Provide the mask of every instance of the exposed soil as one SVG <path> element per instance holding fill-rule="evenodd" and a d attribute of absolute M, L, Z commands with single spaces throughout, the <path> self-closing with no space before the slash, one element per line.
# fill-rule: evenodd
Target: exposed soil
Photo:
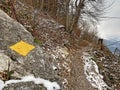
<path fill-rule="evenodd" d="M 61 71 L 61 73 L 63 76 L 67 81 L 67 83 L 65 83 L 65 90 L 98 90 L 91 86 L 91 85 L 86 78 L 85 74 L 84 73 L 84 63 L 81 58 L 82 52 L 82 50 L 77 50 L 79 51 L 72 51 L 72 52 L 70 56 L 70 57 L 67 58 L 71 58 L 71 63 L 69 63 L 69 65 L 71 69 L 71 71 L 70 72 L 66 71 L 65 70 Z"/>

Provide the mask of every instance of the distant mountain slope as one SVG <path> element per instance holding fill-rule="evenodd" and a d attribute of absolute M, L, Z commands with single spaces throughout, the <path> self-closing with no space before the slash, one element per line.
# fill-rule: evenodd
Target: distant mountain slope
<path fill-rule="evenodd" d="M 108 40 L 104 39 L 104 44 L 109 48 L 111 52 L 114 52 L 117 47 L 120 51 L 120 41 L 116 40 Z"/>

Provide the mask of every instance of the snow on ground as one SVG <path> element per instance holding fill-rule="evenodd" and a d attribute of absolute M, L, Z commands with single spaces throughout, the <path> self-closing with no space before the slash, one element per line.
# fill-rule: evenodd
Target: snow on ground
<path fill-rule="evenodd" d="M 107 84 L 103 81 L 103 77 L 99 72 L 97 64 L 92 60 L 93 57 L 89 55 L 89 54 L 84 52 L 82 57 L 84 61 L 84 65 L 85 63 L 84 68 L 84 72 L 86 76 L 87 79 L 93 87 L 98 88 L 98 90 L 107 90 L 107 88 L 109 88 Z"/>
<path fill-rule="evenodd" d="M 24 82 L 28 82 L 32 81 L 36 84 L 42 84 L 45 88 L 46 86 L 47 90 L 59 90 L 60 88 L 60 86 L 55 82 L 51 82 L 47 80 L 40 78 L 35 78 L 34 76 L 30 75 L 28 76 L 22 77 L 21 80 L 10 80 L 5 82 L 5 84 L 1 79 L 0 82 L 0 90 L 1 90 L 6 86 L 10 84 Z"/>

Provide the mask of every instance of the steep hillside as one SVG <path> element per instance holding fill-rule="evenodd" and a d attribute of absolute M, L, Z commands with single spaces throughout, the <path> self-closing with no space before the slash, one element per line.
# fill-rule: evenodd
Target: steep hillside
<path fill-rule="evenodd" d="M 116 40 L 104 40 L 104 44 L 110 49 L 110 51 L 114 53 L 116 48 L 118 49 L 118 55 L 120 53 L 119 49 L 120 49 L 119 45 L 120 47 L 120 41 Z"/>
<path fill-rule="evenodd" d="M 49 36 L 52 33 L 49 31 L 43 33 L 48 36 L 46 38 L 45 37 L 45 42 L 41 42 L 39 38 L 35 39 L 22 25 L 11 18 L 1 10 L 0 11 L 0 35 L 1 33 L 0 40 L 1 40 L 0 45 L 1 49 L 0 50 L 1 72 L 0 76 L 2 81 L 1 81 L 0 85 L 1 89 L 5 86 L 4 90 L 18 89 L 18 90 L 26 88 L 28 90 L 37 90 L 37 88 L 41 90 L 44 90 L 43 86 L 48 88 L 47 90 L 58 90 L 60 88 L 63 90 L 71 90 L 75 88 L 76 88 L 76 90 L 84 87 L 87 90 L 89 85 L 92 88 L 89 84 L 84 75 L 83 71 L 83 67 L 78 65 L 79 72 L 76 72 L 76 68 L 75 67 L 78 63 L 82 64 L 83 63 L 80 58 L 80 54 L 79 50 L 81 50 L 81 49 L 73 47 L 74 43 L 73 46 L 71 43 L 67 45 L 61 44 L 64 43 L 60 40 L 62 39 L 56 39 L 62 42 L 60 42 L 52 41 L 52 38 L 55 39 L 60 36 L 59 35 L 59 30 L 57 33 L 54 29 L 53 31 L 55 31 L 53 33 L 57 35 L 53 36 Z M 15 44 L 21 40 L 25 42 L 35 46 L 36 47 L 25 56 L 21 55 L 21 54 L 16 52 L 9 47 Z M 80 83 L 75 81 L 74 80 L 78 78 L 81 79 L 76 75 L 83 76 L 85 78 L 81 80 L 83 82 L 79 88 Z M 37 78 L 42 78 L 47 80 L 43 82 L 42 82 Z M 51 86 L 50 89 L 45 82 L 49 82 Z M 70 36 L 68 35 L 69 38 L 64 38 L 70 42 L 69 40 Z M 37 34 L 42 36 L 44 34 L 38 33 Z M 64 36 L 65 31 L 60 31 L 62 32 Z M 75 58 L 79 60 L 74 62 Z M 44 85 L 42 86 L 37 84 L 39 84 L 43 84 Z M 73 84 L 76 82 L 77 86 Z"/>
<path fill-rule="evenodd" d="M 119 57 L 113 55 L 104 45 L 102 50 L 99 49 L 99 45 L 96 43 L 97 39 L 94 32 L 83 31 L 79 29 L 75 29 L 74 33 L 70 33 L 65 30 L 65 26 L 59 23 L 54 19 L 44 12 L 39 12 L 34 20 L 34 8 L 27 3 L 23 3 L 18 1 L 15 5 L 15 9 L 16 11 L 17 17 L 11 14 L 11 10 L 9 7 L 5 6 L 7 3 L 1 4 L 3 10 L 0 10 L 0 90 L 119 90 L 120 82 L 120 68 L 119 63 L 120 65 Z M 6 11 L 9 8 L 10 12 Z M 14 45 L 17 43 L 18 46 Z M 19 0 L 22 1 L 24 0 Z"/>

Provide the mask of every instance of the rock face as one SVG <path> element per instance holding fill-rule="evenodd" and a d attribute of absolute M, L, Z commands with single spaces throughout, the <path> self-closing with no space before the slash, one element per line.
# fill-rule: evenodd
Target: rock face
<path fill-rule="evenodd" d="M 23 76 L 25 76 L 31 74 L 35 76 L 36 77 L 40 77 L 51 81 L 55 81 L 58 82 L 59 80 L 58 76 L 57 78 L 57 73 L 53 70 L 53 66 L 51 66 L 55 63 L 51 64 L 52 59 L 50 53 L 46 53 L 46 51 L 41 47 L 34 43 L 34 37 L 19 23 L 11 18 L 1 10 L 0 11 L 0 72 L 6 71 L 8 68 L 8 66 L 10 64 L 9 69 L 10 71 L 14 71 L 15 72 L 11 75 L 15 78 L 19 78 Z M 22 56 L 9 48 L 12 45 L 20 41 L 21 40 L 22 40 L 35 46 L 35 49 L 30 52 L 26 57 Z M 37 85 L 32 84 L 32 82 L 27 82 L 29 83 L 12 84 L 7 86 L 4 90 L 45 90 L 45 88 L 43 86 Z M 7 63 L 9 62 L 9 64 Z M 10 62 L 9 61 L 10 60 Z"/>
<path fill-rule="evenodd" d="M 9 45 L 13 44 L 18 41 L 22 39 L 23 40 L 30 42 L 33 42 L 33 38 L 31 34 L 20 24 L 12 19 L 13 18 L 8 17 L 8 15 L 7 15 L 2 11 L 0 9 L 0 44 L 1 44 L 0 48 L 2 49 L 6 49 L 10 46 Z"/>
<path fill-rule="evenodd" d="M 8 67 L 9 63 L 10 61 L 11 63 L 11 59 L 7 56 L 2 53 L 0 53 L 0 71 L 3 72 L 3 71 L 8 69 L 9 65 Z"/>

